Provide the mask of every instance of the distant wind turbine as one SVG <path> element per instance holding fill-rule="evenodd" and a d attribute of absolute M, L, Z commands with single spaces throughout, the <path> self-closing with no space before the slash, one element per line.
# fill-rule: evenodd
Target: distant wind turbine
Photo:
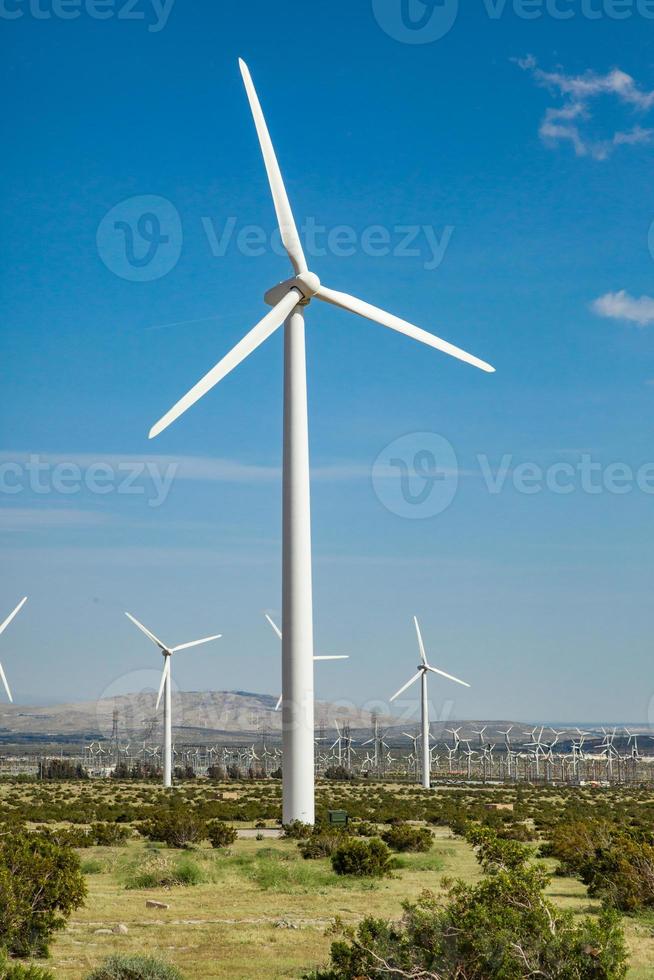
<path fill-rule="evenodd" d="M 171 658 L 173 654 L 220 638 L 222 634 L 212 636 L 171 647 L 166 646 L 146 627 L 128 612 L 124 613 L 160 650 L 164 658 L 164 664 L 155 708 L 158 709 L 163 693 L 164 697 L 164 758 L 163 785 L 167 788 L 172 785 L 172 694 L 171 669 Z"/>
<path fill-rule="evenodd" d="M 417 637 L 421 661 L 417 668 L 417 673 L 390 698 L 391 702 L 395 700 L 411 686 L 419 680 L 421 681 L 422 765 L 422 784 L 424 788 L 430 788 L 431 764 L 431 756 L 429 742 L 430 731 L 429 726 L 428 684 L 427 679 L 428 672 L 432 672 L 468 688 L 471 687 L 468 683 L 432 666 L 428 663 L 420 629 L 417 619 L 414 615 L 414 621 Z"/>
<path fill-rule="evenodd" d="M 0 626 L 0 634 L 2 634 L 18 613 L 28 599 L 24 597 L 17 606 L 4 621 Z M 0 678 L 7 694 L 9 701 L 13 703 L 13 697 L 2 665 L 0 662 Z"/>
<path fill-rule="evenodd" d="M 495 370 L 490 364 L 408 322 L 352 296 L 323 286 L 317 274 L 309 271 L 270 135 L 248 67 L 241 59 L 240 67 L 264 160 L 282 240 L 294 271 L 294 276 L 269 290 L 263 298 L 273 309 L 150 429 L 150 439 L 161 433 L 257 349 L 284 323 L 284 404 L 282 590 L 283 787 L 283 823 L 298 820 L 312 825 L 315 820 L 314 746 L 314 694 L 310 487 L 305 340 L 305 309 L 314 298 L 378 323 L 489 373 Z M 292 99 L 285 105 L 285 113 L 294 116 L 296 112 Z M 300 134 L 307 120 L 295 118 L 294 127 Z"/>
<path fill-rule="evenodd" d="M 313 661 L 329 661 L 349 659 L 349 655 L 313 655 Z M 283 644 L 283 639 L 282 632 L 270 616 L 269 614 L 265 613 L 265 617 L 280 640 Z M 274 710 L 278 711 L 282 704 L 283 696 L 284 695 L 280 694 Z"/>

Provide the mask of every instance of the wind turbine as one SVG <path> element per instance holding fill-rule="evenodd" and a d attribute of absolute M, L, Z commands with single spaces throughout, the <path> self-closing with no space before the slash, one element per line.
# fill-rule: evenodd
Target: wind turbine
<path fill-rule="evenodd" d="M 332 661 L 349 659 L 349 655 L 313 655 L 313 661 Z M 269 615 L 270 614 L 264 613 L 265 617 L 280 640 L 283 646 L 283 638 L 281 630 Z M 283 694 L 280 694 L 274 710 L 278 711 L 282 704 L 283 698 Z"/>
<path fill-rule="evenodd" d="M 422 763 L 422 784 L 424 788 L 430 788 L 430 766 L 431 758 L 429 742 L 429 717 L 427 676 L 430 671 L 466 687 L 471 687 L 468 683 L 432 666 L 428 663 L 421 633 L 417 617 L 414 616 L 414 620 L 421 660 L 417 668 L 417 673 L 390 698 L 391 702 L 395 700 L 416 681 L 421 680 Z"/>
<path fill-rule="evenodd" d="M 350 295 L 323 286 L 318 276 L 309 270 L 269 132 L 248 67 L 240 60 L 240 68 L 262 152 L 282 240 L 294 271 L 294 276 L 269 290 L 263 299 L 273 308 L 230 351 L 154 425 L 149 434 L 150 439 L 158 435 L 217 384 L 284 324 L 284 396 L 282 608 L 283 631 L 282 658 L 283 716 L 282 727 L 284 757 L 283 778 L 283 822 L 297 820 L 311 824 L 315 821 L 313 646 L 310 491 L 305 334 L 305 309 L 314 298 L 371 320 L 490 373 L 495 370 L 491 365 L 410 323 Z M 304 124 L 299 118 L 295 125 L 299 132 Z"/>
<path fill-rule="evenodd" d="M 155 709 L 158 709 L 163 693 L 164 697 L 164 751 L 163 784 L 166 789 L 172 785 L 172 758 L 173 754 L 172 741 L 172 702 L 171 659 L 173 654 L 220 638 L 222 634 L 212 636 L 171 647 L 167 646 L 131 614 L 126 611 L 125 615 L 160 649 L 164 659 L 164 664 Z"/>
<path fill-rule="evenodd" d="M 27 600 L 27 597 L 24 597 L 17 606 L 4 621 L 0 626 L 0 633 L 1 635 L 16 616 Z M 13 704 L 13 697 L 2 665 L 0 662 L 0 678 L 7 694 L 9 701 Z"/>

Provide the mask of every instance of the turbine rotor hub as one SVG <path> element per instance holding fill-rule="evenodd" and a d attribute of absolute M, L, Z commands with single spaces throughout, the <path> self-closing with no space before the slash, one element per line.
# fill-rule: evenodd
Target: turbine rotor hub
<path fill-rule="evenodd" d="M 299 305 L 307 305 L 318 292 L 320 288 L 321 284 L 319 277 L 314 273 L 308 271 L 302 273 L 275 286 L 266 292 L 264 296 L 265 302 L 272 307 L 278 304 L 288 293 L 293 288 L 300 294 Z"/>

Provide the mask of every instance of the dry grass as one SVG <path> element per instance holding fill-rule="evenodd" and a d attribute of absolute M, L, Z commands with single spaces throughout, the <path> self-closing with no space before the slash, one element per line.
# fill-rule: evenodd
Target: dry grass
<path fill-rule="evenodd" d="M 439 892 L 444 875 L 474 881 L 480 876 L 471 848 L 444 828 L 437 828 L 435 850 L 430 855 L 402 855 L 403 866 L 395 878 L 371 883 L 337 879 L 327 861 L 302 861 L 293 841 L 240 839 L 225 853 L 204 847 L 190 854 L 202 871 L 200 884 L 167 888 L 125 888 L 139 866 L 160 864 L 150 846 L 139 840 L 121 848 L 91 848 L 80 853 L 92 872 L 87 876 L 89 894 L 85 907 L 74 914 L 65 931 L 54 940 L 49 968 L 62 980 L 80 980 L 110 953 L 147 953 L 171 961 L 191 980 L 270 980 L 301 977 L 303 972 L 327 959 L 332 938 L 328 930 L 336 917 L 354 924 L 370 913 L 391 919 L 400 915 L 402 899 L 417 897 L 424 888 Z M 151 804 L 164 795 L 156 786 L 106 783 L 52 787 L 50 793 L 68 801 L 90 797 L 125 804 L 142 801 Z M 654 917 L 624 920 L 632 962 L 628 980 L 654 980 Z M 554 877 L 548 890 L 555 903 L 581 914 L 595 907 L 578 881 Z M 279 790 L 268 784 L 200 788 L 199 792 L 231 800 L 279 796 Z M 0 783 L 0 802 L 31 798 L 37 790 L 31 784 Z M 340 787 L 345 798 L 380 791 L 372 787 Z M 399 798 L 413 798 L 423 791 L 386 785 L 383 792 L 397 792 Z M 145 909 L 148 897 L 171 904 L 168 910 Z M 121 922 L 129 928 L 127 935 L 105 934 Z M 164 863 L 174 862 L 176 855 L 168 851 Z M 238 823 L 240 829 L 254 824 Z"/>
<path fill-rule="evenodd" d="M 332 874 L 327 861 L 302 861 L 293 842 L 240 840 L 224 855 L 205 848 L 193 853 L 208 879 L 200 885 L 166 889 L 124 890 L 125 867 L 150 859 L 146 844 L 136 843 L 121 849 L 96 848 L 85 852 L 85 858 L 101 860 L 106 870 L 89 876 L 89 899 L 54 943 L 50 965 L 58 979 L 81 980 L 97 962 L 113 952 L 154 954 L 175 963 L 190 980 L 252 980 L 300 977 L 304 970 L 327 959 L 331 938 L 327 933 L 335 917 L 352 924 L 369 913 L 390 918 L 398 916 L 402 899 L 415 897 L 426 887 L 438 892 L 444 874 L 471 881 L 478 878 L 478 868 L 471 850 L 463 840 L 451 838 L 447 830 L 439 830 L 432 855 L 403 855 L 404 866 L 395 878 L 374 883 L 342 881 Z M 633 960 L 629 980 L 650 980 L 654 974 L 654 933 L 651 922 L 627 920 L 626 927 Z M 548 891 L 557 903 L 583 913 L 593 906 L 579 881 L 555 877 Z M 146 910 L 145 901 L 150 897 L 170 904 L 170 910 Z M 128 925 L 128 935 L 98 934 L 97 929 L 110 929 L 120 923 Z"/>

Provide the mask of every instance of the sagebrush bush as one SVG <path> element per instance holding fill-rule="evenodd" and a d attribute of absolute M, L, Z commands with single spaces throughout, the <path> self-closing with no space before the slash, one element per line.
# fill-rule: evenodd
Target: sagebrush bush
<path fill-rule="evenodd" d="M 340 875 L 350 875 L 364 877 L 381 877 L 389 875 L 392 871 L 393 865 L 391 853 L 387 845 L 378 838 L 365 839 L 357 838 L 352 838 L 341 843 L 332 854 L 331 859 L 333 870 Z"/>
<path fill-rule="evenodd" d="M 430 977 L 442 980 L 461 980 L 465 977 L 481 980 L 574 980 L 624 980 L 627 972 L 627 958 L 621 922 L 617 913 L 604 909 L 598 917 L 577 919 L 571 911 L 558 909 L 544 894 L 550 875 L 529 863 L 531 850 L 496 838 L 483 830 L 476 843 L 477 855 L 486 874 L 480 882 L 469 886 L 462 881 L 450 883 L 445 901 L 426 891 L 416 903 L 404 902 L 404 914 L 400 923 L 367 917 L 355 930 L 346 930 L 345 939 L 332 943 L 330 964 L 326 969 L 305 975 L 305 980 L 383 980 L 390 977 Z"/>
<path fill-rule="evenodd" d="M 229 846 L 237 840 L 238 832 L 228 824 L 222 821 L 215 821 L 208 824 L 207 829 L 207 836 L 214 848 L 221 848 Z"/>
<path fill-rule="evenodd" d="M 183 974 L 174 966 L 152 957 L 137 955 L 112 955 L 85 977 L 85 980 L 184 980 Z"/>
<path fill-rule="evenodd" d="M 92 858 L 81 861 L 80 869 L 84 875 L 93 875 L 102 873 L 104 870 L 104 865 L 102 861 Z"/>
<path fill-rule="evenodd" d="M 404 823 L 399 823 L 392 826 L 381 834 L 381 838 L 391 849 L 401 852 L 426 852 L 430 850 L 433 844 L 433 837 L 431 831 L 427 828 Z"/>
<path fill-rule="evenodd" d="M 285 838 L 299 840 L 307 839 L 314 832 L 314 828 L 312 825 L 304 823 L 298 820 L 295 820 L 288 824 L 284 824 L 282 836 Z"/>
<path fill-rule="evenodd" d="M 319 831 L 314 833 L 307 839 L 299 842 L 298 845 L 302 857 L 306 859 L 319 859 L 331 856 L 343 841 L 344 834 L 336 832 Z"/>
<path fill-rule="evenodd" d="M 47 970 L 32 964 L 13 961 L 1 954 L 0 955 L 0 980 L 55 980 L 53 973 Z"/>
<path fill-rule="evenodd" d="M 557 858 L 560 862 L 559 872 L 578 876 L 588 888 L 588 894 L 625 913 L 634 913 L 654 907 L 654 846 L 650 843 L 652 835 L 644 835 L 637 829 L 626 830 L 622 825 L 607 820 L 593 818 L 560 822 L 551 832 L 551 840 L 540 849 L 543 855 Z"/>
<path fill-rule="evenodd" d="M 168 888 L 176 886 L 192 886 L 200 883 L 206 879 L 204 873 L 198 864 L 190 856 L 181 856 L 174 860 L 164 853 L 156 853 L 147 858 L 144 862 L 130 869 L 125 877 L 125 888 L 129 890 L 140 889 Z"/>
<path fill-rule="evenodd" d="M 54 932 L 64 927 L 71 912 L 81 906 L 86 894 L 86 886 L 77 854 L 70 848 L 61 846 L 36 833 L 23 833 L 0 838 L 0 946 L 14 956 L 47 955 L 49 940 Z"/>
<path fill-rule="evenodd" d="M 207 835 L 206 824 L 186 808 L 178 806 L 160 810 L 143 826 L 143 833 L 151 840 L 161 842 L 172 848 L 186 848 L 193 844 L 201 842 Z"/>

